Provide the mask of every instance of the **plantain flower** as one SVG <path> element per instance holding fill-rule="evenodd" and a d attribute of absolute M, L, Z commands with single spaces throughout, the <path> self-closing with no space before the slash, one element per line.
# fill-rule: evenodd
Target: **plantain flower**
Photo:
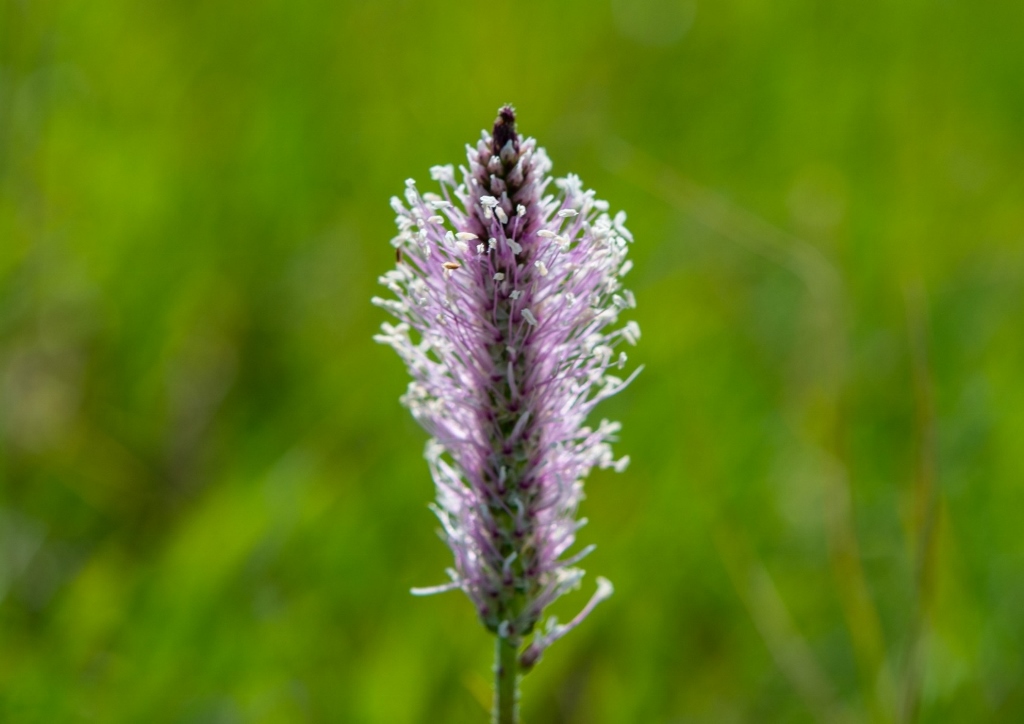
<path fill-rule="evenodd" d="M 380 279 L 395 298 L 373 300 L 397 318 L 397 324 L 384 323 L 376 340 L 392 346 L 405 362 L 413 379 L 401 401 L 432 437 L 425 452 L 437 491 L 435 511 L 454 557 L 447 584 L 413 591 L 422 595 L 457 589 L 469 595 L 483 624 L 517 651 L 531 633 L 532 640 L 514 663 L 529 670 L 549 644 L 580 622 L 613 588 L 599 577 L 596 594 L 572 622 L 540 624 L 544 609 L 558 597 L 578 587 L 584 572 L 576 566 L 594 547 L 570 553 L 583 520 L 576 517 L 585 478 L 594 466 L 624 471 L 629 457 L 614 459 L 610 446 L 620 426 L 605 419 L 592 428 L 585 421 L 597 404 L 625 387 L 637 373 L 622 378 L 627 359 L 621 343 L 636 344 L 641 332 L 635 321 L 618 325 L 620 313 L 636 306 L 634 296 L 619 283 L 632 265 L 626 258 L 631 239 L 622 211 L 615 215 L 574 174 L 552 180 L 550 160 L 534 139 L 519 137 L 514 110 L 506 105 L 475 147 L 467 145 L 467 164 L 459 167 L 459 179 L 452 165 L 431 168 L 434 190 L 421 192 L 414 180 L 407 180 L 404 199 L 392 198 L 399 234 L 392 240 L 398 264 Z"/>

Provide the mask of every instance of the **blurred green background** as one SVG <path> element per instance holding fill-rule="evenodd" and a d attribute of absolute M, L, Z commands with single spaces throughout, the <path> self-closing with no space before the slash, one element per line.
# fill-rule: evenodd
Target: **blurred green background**
<path fill-rule="evenodd" d="M 555 607 L 563 619 L 582 606 L 598 573 L 615 582 L 617 594 L 551 652 L 523 684 L 524 722 L 1003 722 L 1024 720 L 1024 85 L 1024 7 L 1019 2 L 743 0 L 573 0 L 562 2 L 98 2 L 3 0 L 0 8 L 0 720 L 7 722 L 486 722 L 492 645 L 463 595 L 413 599 L 408 588 L 440 582 L 451 555 L 436 538 L 423 435 L 397 401 L 408 379 L 395 354 L 370 340 L 385 314 L 368 303 L 378 276 L 393 264 L 391 196 L 436 163 L 457 163 L 502 102 L 517 104 L 521 130 L 546 146 L 559 174 L 574 172 L 630 219 L 642 342 L 631 357 L 647 371 L 600 412 L 625 424 L 617 451 L 634 459 L 627 473 L 595 472 L 588 481 L 581 543 L 597 543 L 585 589 Z"/>

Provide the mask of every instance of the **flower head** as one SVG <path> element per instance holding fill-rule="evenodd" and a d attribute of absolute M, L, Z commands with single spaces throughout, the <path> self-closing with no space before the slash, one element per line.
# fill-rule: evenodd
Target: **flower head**
<path fill-rule="evenodd" d="M 413 378 L 402 401 L 432 437 L 425 452 L 437 489 L 435 510 L 455 559 L 448 584 L 415 592 L 430 593 L 457 588 L 468 594 L 487 628 L 516 642 L 534 630 L 546 605 L 579 585 L 583 572 L 574 565 L 593 548 L 567 555 L 584 520 L 576 520 L 583 480 L 594 466 L 624 470 L 629 458 L 614 459 L 609 446 L 620 425 L 603 420 L 595 428 L 584 425 L 594 406 L 630 383 L 613 373 L 626 365 L 621 343 L 635 344 L 641 332 L 634 321 L 617 327 L 619 313 L 636 305 L 633 295 L 619 281 L 632 265 L 625 259 L 632 236 L 624 226 L 625 213 L 609 216 L 607 202 L 596 199 L 574 174 L 552 181 L 548 157 L 532 138 L 519 137 L 514 110 L 506 105 L 475 147 L 469 145 L 459 184 L 452 165 L 431 168 L 439 192 L 422 192 L 408 179 L 403 200 L 392 198 L 399 233 L 392 241 L 398 262 L 380 280 L 397 298 L 373 300 L 398 318 L 398 324 L 384 324 L 376 340 L 391 345 L 406 363 Z M 522 656 L 523 666 L 533 665 L 545 647 L 579 622 L 612 588 L 600 578 L 598 591 L 575 621 L 563 626 L 551 621 Z"/>

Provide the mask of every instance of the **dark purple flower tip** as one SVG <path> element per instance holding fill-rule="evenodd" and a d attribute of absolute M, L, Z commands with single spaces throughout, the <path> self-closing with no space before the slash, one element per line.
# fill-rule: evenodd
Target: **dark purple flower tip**
<path fill-rule="evenodd" d="M 492 148 L 494 155 L 499 156 L 507 143 L 511 141 L 513 149 L 518 156 L 519 148 L 519 137 L 516 131 L 516 120 L 514 108 L 510 105 L 505 105 L 500 110 L 495 122 L 492 137 Z"/>
<path fill-rule="evenodd" d="M 523 673 L 530 671 L 539 660 L 543 652 L 543 648 L 537 641 L 528 646 L 521 655 L 519 661 L 520 668 Z"/>

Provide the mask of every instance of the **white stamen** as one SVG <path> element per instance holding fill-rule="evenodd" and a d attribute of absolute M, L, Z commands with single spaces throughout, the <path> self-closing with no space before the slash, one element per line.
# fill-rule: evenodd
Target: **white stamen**
<path fill-rule="evenodd" d="M 537 236 L 544 238 L 550 239 L 556 236 L 555 232 L 545 229 L 543 229 L 537 232 Z"/>
<path fill-rule="evenodd" d="M 513 300 L 518 300 L 522 295 L 522 291 L 518 290 L 513 290 L 509 295 L 509 297 Z"/>
<path fill-rule="evenodd" d="M 469 232 L 458 232 L 455 236 L 459 239 L 465 241 L 474 240 L 479 238 L 476 234 Z"/>
<path fill-rule="evenodd" d="M 496 281 L 503 281 L 505 277 L 504 273 L 498 272 L 493 275 L 493 279 Z"/>
<path fill-rule="evenodd" d="M 438 165 L 431 167 L 430 172 L 432 180 L 455 185 L 454 167 L 450 164 L 442 166 Z"/>
<path fill-rule="evenodd" d="M 549 271 L 545 264 L 540 260 L 538 260 L 534 263 L 542 277 L 546 277 L 548 275 Z"/>
<path fill-rule="evenodd" d="M 519 204 L 516 210 L 517 216 L 522 217 L 525 215 L 526 211 L 525 205 Z"/>
<path fill-rule="evenodd" d="M 445 220 L 443 216 L 437 215 L 432 215 L 427 220 L 432 223 L 437 224 L 443 224 Z"/>
<path fill-rule="evenodd" d="M 499 204 L 498 199 L 493 196 L 485 195 L 486 196 L 481 196 L 480 201 L 481 206 L 493 208 Z"/>
<path fill-rule="evenodd" d="M 622 336 L 631 345 L 635 346 L 641 335 L 639 325 L 634 321 L 629 321 L 622 330 Z"/>
<path fill-rule="evenodd" d="M 489 238 L 488 241 L 488 251 L 492 251 L 496 248 L 497 242 L 495 238 Z"/>
<path fill-rule="evenodd" d="M 558 212 L 557 216 L 564 218 L 574 217 L 578 215 L 577 211 L 573 209 L 563 209 Z"/>
<path fill-rule="evenodd" d="M 499 206 L 500 207 L 495 207 L 494 212 L 497 216 L 499 220 L 502 224 L 507 224 L 508 218 L 506 214 L 503 209 Z"/>
<path fill-rule="evenodd" d="M 514 255 L 517 255 L 522 252 L 522 246 L 512 239 L 507 239 L 507 243 L 513 252 Z"/>
<path fill-rule="evenodd" d="M 523 317 L 527 322 L 533 326 L 538 326 L 538 321 L 530 310 L 524 308 L 521 313 Z"/>
<path fill-rule="evenodd" d="M 483 254 L 486 248 L 484 244 L 481 243 L 477 244 L 476 249 L 478 254 Z"/>
<path fill-rule="evenodd" d="M 428 587 L 415 587 L 410 589 L 410 593 L 414 596 L 427 596 L 459 589 L 461 586 L 460 582 L 456 581 L 444 584 Z"/>

